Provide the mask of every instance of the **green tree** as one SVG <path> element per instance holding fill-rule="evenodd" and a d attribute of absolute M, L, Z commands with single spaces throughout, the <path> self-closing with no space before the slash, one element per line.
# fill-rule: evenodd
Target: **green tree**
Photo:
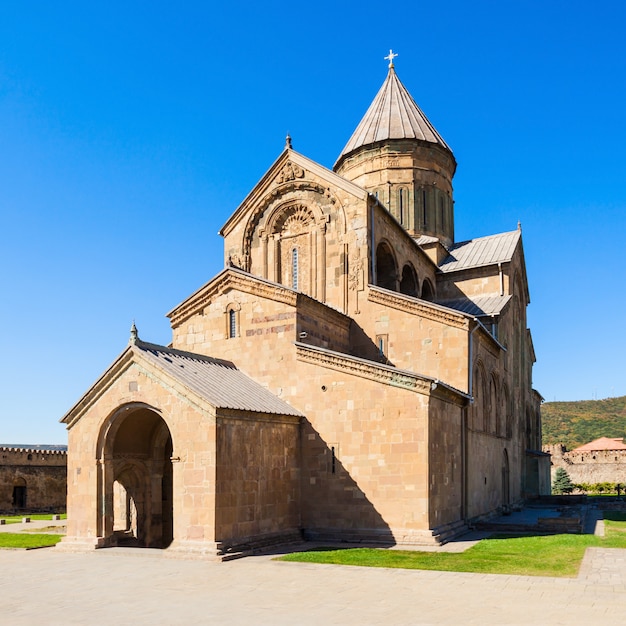
<path fill-rule="evenodd" d="M 557 468 L 552 485 L 552 493 L 555 495 L 570 494 L 574 489 L 574 485 L 571 481 L 569 475 L 565 469 L 561 468 Z"/>

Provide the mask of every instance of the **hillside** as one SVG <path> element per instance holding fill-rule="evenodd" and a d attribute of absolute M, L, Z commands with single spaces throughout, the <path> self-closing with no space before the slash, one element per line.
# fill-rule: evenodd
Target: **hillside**
<path fill-rule="evenodd" d="M 543 426 L 543 444 L 564 443 L 569 450 L 601 437 L 626 437 L 626 396 L 598 400 L 579 401 L 569 402 L 547 402 L 543 404 L 541 409 Z"/>

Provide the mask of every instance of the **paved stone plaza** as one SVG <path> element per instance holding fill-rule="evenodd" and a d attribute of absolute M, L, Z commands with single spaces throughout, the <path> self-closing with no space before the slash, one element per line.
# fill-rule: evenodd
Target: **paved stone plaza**
<path fill-rule="evenodd" d="M 117 548 L 77 554 L 62 553 L 52 549 L 25 551 L 0 551 L 0 602 L 3 623 L 60 625 L 75 624 L 273 624 L 381 624 L 388 625 L 421 624 L 453 625 L 465 624 L 604 625 L 623 624 L 626 611 L 626 550 L 589 549 L 578 578 L 571 579 L 398 570 L 275 562 L 269 556 L 251 557 L 224 563 L 167 558 L 162 551 Z"/>

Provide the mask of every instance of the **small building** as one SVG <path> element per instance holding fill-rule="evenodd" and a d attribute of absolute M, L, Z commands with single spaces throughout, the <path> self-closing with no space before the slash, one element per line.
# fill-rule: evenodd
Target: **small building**
<path fill-rule="evenodd" d="M 7 514 L 24 512 L 55 511 L 65 510 L 67 489 L 67 446 L 59 445 L 18 445 L 0 444 L 0 512 Z"/>
<path fill-rule="evenodd" d="M 626 444 L 622 438 L 614 438 L 602 437 L 569 451 L 561 444 L 544 445 L 544 451 L 550 453 L 552 466 L 551 470 L 552 478 L 559 467 L 567 471 L 571 481 L 576 484 L 592 484 L 605 482 L 626 484 Z"/>

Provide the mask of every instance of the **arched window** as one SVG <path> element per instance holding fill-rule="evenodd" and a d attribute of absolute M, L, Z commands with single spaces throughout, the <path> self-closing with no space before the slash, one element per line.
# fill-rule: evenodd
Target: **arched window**
<path fill-rule="evenodd" d="M 229 339 L 237 338 L 240 334 L 239 312 L 241 308 L 240 304 L 236 302 L 232 302 L 225 308 L 225 336 Z"/>
<path fill-rule="evenodd" d="M 440 227 L 442 230 L 445 229 L 445 219 L 444 200 L 444 196 L 440 194 Z"/>
<path fill-rule="evenodd" d="M 498 415 L 499 411 L 498 400 L 498 389 L 496 376 L 492 375 L 490 378 L 489 401 L 489 432 L 496 434 L 498 431 Z"/>
<path fill-rule="evenodd" d="M 377 246 L 376 253 L 376 284 L 386 289 L 397 291 L 397 265 L 391 249 L 387 243 L 382 242 Z"/>
<path fill-rule="evenodd" d="M 236 332 L 237 328 L 236 323 L 236 311 L 231 309 L 229 312 L 229 338 L 235 338 L 236 336 Z"/>
<path fill-rule="evenodd" d="M 418 297 L 418 285 L 416 273 L 412 265 L 407 263 L 403 268 L 400 286 L 400 292 L 409 296 Z"/>
<path fill-rule="evenodd" d="M 292 250 L 292 261 L 291 265 L 292 265 L 291 269 L 292 279 L 292 286 L 294 290 L 298 290 L 298 249 L 294 247 Z"/>
<path fill-rule="evenodd" d="M 425 279 L 422 285 L 422 293 L 421 297 L 422 299 L 430 302 L 434 301 L 434 291 L 431 282 L 427 279 Z"/>
<path fill-rule="evenodd" d="M 405 225 L 406 217 L 406 189 L 400 188 L 398 192 L 398 210 L 399 220 L 402 225 Z"/>

